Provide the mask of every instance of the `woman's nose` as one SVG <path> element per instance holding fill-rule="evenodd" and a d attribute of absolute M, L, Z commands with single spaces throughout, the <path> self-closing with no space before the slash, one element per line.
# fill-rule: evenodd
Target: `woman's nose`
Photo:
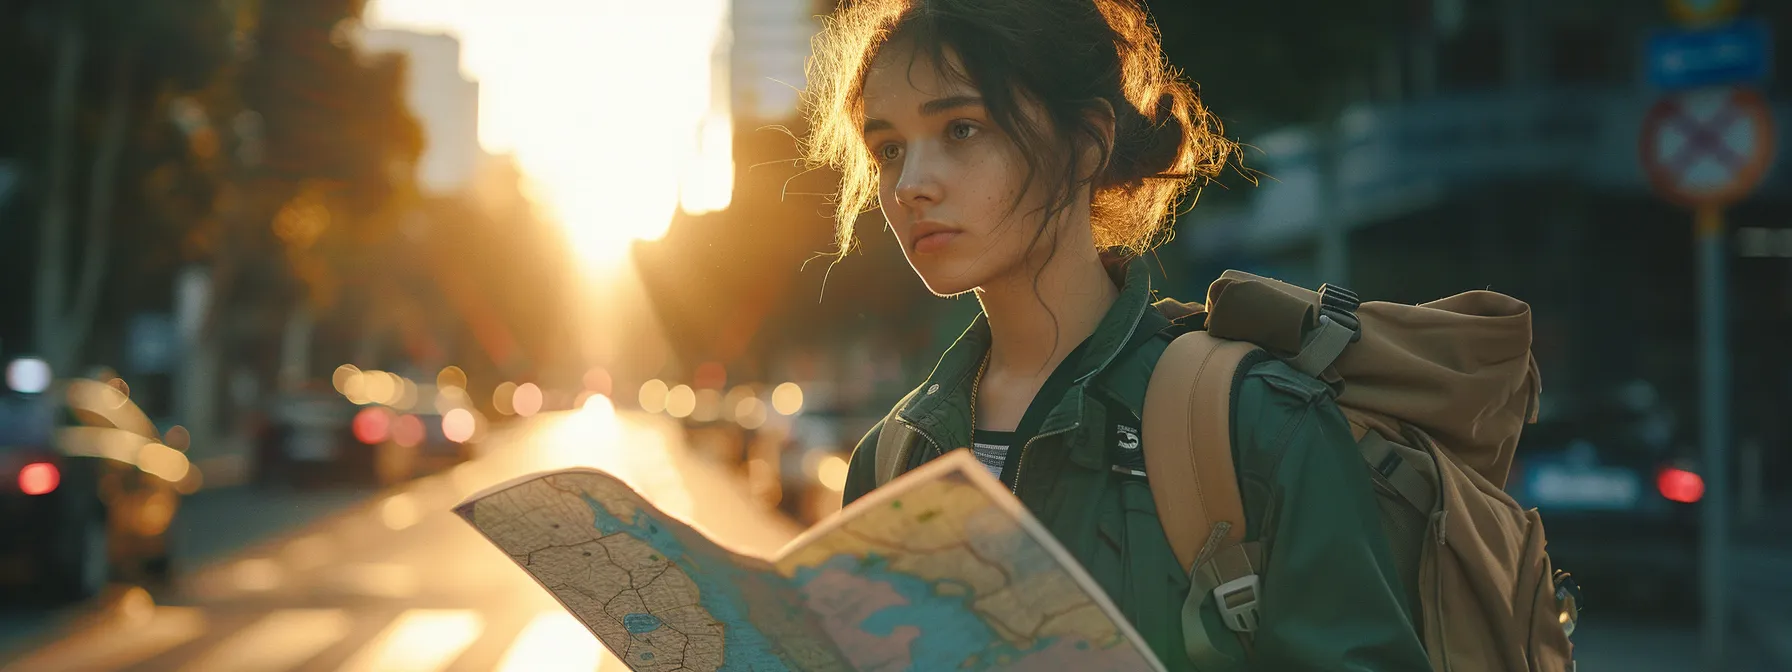
<path fill-rule="evenodd" d="M 940 182 L 928 162 L 923 160 L 924 156 L 918 153 L 911 153 L 906 157 L 902 166 L 902 173 L 895 188 L 895 194 L 899 203 L 906 207 L 912 207 L 917 205 L 938 203 L 942 195 Z"/>

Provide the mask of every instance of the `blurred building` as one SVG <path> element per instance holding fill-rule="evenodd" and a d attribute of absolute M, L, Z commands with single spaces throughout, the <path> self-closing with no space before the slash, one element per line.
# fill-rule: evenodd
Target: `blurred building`
<path fill-rule="evenodd" d="M 1273 177 L 1222 207 L 1198 207 L 1177 243 L 1209 279 L 1222 268 L 1245 268 L 1313 286 L 1341 279 L 1322 272 L 1325 230 L 1343 229 L 1347 264 L 1332 271 L 1366 298 L 1415 302 L 1485 287 L 1532 303 L 1546 415 L 1584 415 L 1638 383 L 1658 394 L 1675 445 L 1697 446 L 1698 322 L 1692 214 L 1654 193 L 1638 155 L 1645 114 L 1663 93 L 1650 85 L 1644 48 L 1654 31 L 1675 27 L 1660 2 L 1549 3 L 1532 0 L 1439 0 L 1406 27 L 1337 122 L 1336 170 L 1323 170 L 1320 133 L 1304 126 L 1251 137 L 1250 164 Z M 1763 86 L 1779 128 L 1776 163 L 1757 192 L 1728 212 L 1730 230 L 1739 240 L 1729 263 L 1736 440 L 1766 446 L 1766 486 L 1792 489 L 1792 431 L 1779 401 L 1792 397 L 1792 355 L 1777 340 L 1792 327 L 1792 243 L 1783 255 L 1772 254 L 1775 240 L 1792 238 L 1792 49 L 1779 48 L 1772 68 L 1779 77 Z M 1783 44 L 1792 15 L 1785 3 L 1752 3 L 1756 18 L 1777 29 Z"/>
<path fill-rule="evenodd" d="M 781 123 L 797 115 L 800 93 L 805 87 L 805 63 L 810 53 L 810 41 L 819 28 L 816 16 L 830 11 L 832 3 L 815 0 L 731 0 L 729 27 L 732 35 L 728 68 L 733 108 L 738 126 L 751 127 L 759 123 Z"/>
<path fill-rule="evenodd" d="M 481 152 L 477 138 L 479 85 L 461 71 L 461 46 L 459 40 L 450 35 L 384 29 L 363 31 L 360 36 L 362 47 L 371 52 L 397 52 L 408 56 L 408 82 L 406 100 L 423 127 L 426 145 L 418 167 L 418 183 L 426 191 L 438 194 L 453 193 L 469 185 L 479 167 Z"/>

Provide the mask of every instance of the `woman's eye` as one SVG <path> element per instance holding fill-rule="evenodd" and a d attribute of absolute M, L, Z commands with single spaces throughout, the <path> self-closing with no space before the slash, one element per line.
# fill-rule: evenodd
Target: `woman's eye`
<path fill-rule="evenodd" d="M 968 123 L 961 122 L 952 124 L 948 130 L 949 135 L 952 139 L 959 140 L 965 140 L 975 135 L 979 130 L 975 125 Z"/>
<path fill-rule="evenodd" d="M 899 157 L 901 152 L 901 147 L 895 143 L 887 143 L 877 148 L 876 153 L 878 159 L 885 162 L 892 161 Z"/>

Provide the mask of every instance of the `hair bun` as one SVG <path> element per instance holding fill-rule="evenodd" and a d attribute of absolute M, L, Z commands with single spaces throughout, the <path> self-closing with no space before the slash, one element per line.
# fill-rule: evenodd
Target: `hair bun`
<path fill-rule="evenodd" d="M 1186 127 L 1176 109 L 1182 101 L 1175 91 L 1167 91 L 1159 96 L 1157 103 L 1134 156 L 1134 169 L 1128 177 L 1135 179 L 1144 179 L 1159 176 L 1173 169 L 1182 153 L 1185 137 Z"/>

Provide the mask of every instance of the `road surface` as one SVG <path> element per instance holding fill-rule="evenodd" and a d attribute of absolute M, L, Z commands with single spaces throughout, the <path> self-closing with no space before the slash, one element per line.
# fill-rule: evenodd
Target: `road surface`
<path fill-rule="evenodd" d="M 357 495 L 355 504 L 324 498 L 340 510 L 234 552 L 218 551 L 181 583 L 178 592 L 158 605 L 140 591 L 120 589 L 104 604 L 60 625 L 41 626 L 32 645 L 0 654 L 0 670 L 11 672 L 110 670 L 241 672 L 304 670 L 400 671 L 567 670 L 620 672 L 624 669 L 538 586 L 449 511 L 465 494 L 529 472 L 574 465 L 596 466 L 623 476 L 667 511 L 693 522 L 726 544 L 751 552 L 770 554 L 798 532 L 792 524 L 750 500 L 742 483 L 684 453 L 675 426 L 662 418 L 587 412 L 541 417 L 492 437 L 489 454 L 460 468 L 383 493 Z M 1594 612 L 1576 636 L 1581 671 L 1697 670 L 1697 632 L 1691 621 L 1656 623 L 1628 621 L 1623 614 Z M 1792 565 L 1783 558 L 1767 558 L 1756 572 L 1779 573 Z M 256 496 L 252 491 L 241 495 L 242 516 L 256 515 Z"/>
<path fill-rule="evenodd" d="M 749 498 L 744 485 L 679 450 L 671 425 L 643 418 L 585 413 L 548 416 L 494 437 L 492 453 L 447 473 L 427 478 L 206 566 L 184 579 L 177 595 L 156 605 L 141 591 L 121 590 L 105 606 L 74 620 L 39 647 L 0 658 L 7 672 L 106 670 L 255 672 L 281 670 L 428 671 L 440 670 L 619 671 L 627 669 L 603 653 L 600 644 L 521 571 L 449 510 L 466 495 L 492 484 L 534 471 L 576 465 L 601 467 L 628 480 L 668 512 L 694 522 L 721 542 L 745 551 L 770 554 L 800 530 Z"/>

